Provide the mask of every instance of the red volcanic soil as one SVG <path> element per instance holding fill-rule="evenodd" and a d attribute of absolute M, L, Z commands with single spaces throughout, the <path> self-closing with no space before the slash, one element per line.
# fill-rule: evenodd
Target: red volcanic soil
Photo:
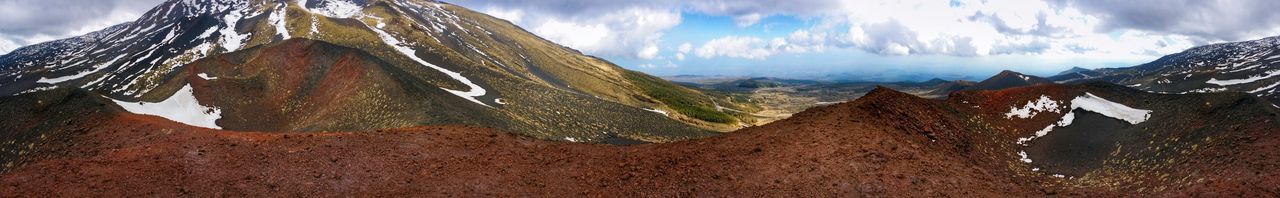
<path fill-rule="evenodd" d="M 1013 139 L 1023 135 L 985 129 L 1013 127 L 980 125 L 981 113 L 949 101 L 926 100 L 880 87 L 857 101 L 808 110 L 785 120 L 716 137 L 674 143 L 621 146 L 545 141 L 480 127 L 460 126 L 439 126 L 343 133 L 272 133 L 221 131 L 191 127 L 159 118 L 107 111 L 99 119 L 71 122 L 58 130 L 83 130 L 67 141 L 48 143 L 37 159 L 0 175 L 0 196 L 180 196 L 187 195 L 212 196 L 282 195 L 293 196 L 476 196 L 792 196 L 899 196 L 1016 197 L 1055 195 L 1080 196 L 1114 196 L 1132 193 L 1159 195 L 1224 196 L 1228 195 L 1265 196 L 1278 192 L 1265 186 L 1280 180 L 1274 173 L 1224 172 L 1228 175 L 1192 174 L 1205 181 L 1162 191 L 1121 191 L 1127 187 L 1168 185 L 1158 183 L 1106 185 L 1078 184 L 1027 170 L 1014 153 Z M 1191 158 L 1207 156 L 1239 163 L 1218 168 L 1260 167 L 1238 170 L 1275 169 L 1278 138 L 1255 130 L 1238 137 L 1254 139 L 1231 145 L 1242 152 L 1209 145 Z M 983 92 L 964 99 L 992 95 Z"/>

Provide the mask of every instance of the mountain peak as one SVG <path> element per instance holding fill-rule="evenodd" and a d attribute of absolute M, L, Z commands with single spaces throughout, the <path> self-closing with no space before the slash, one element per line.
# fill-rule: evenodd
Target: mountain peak
<path fill-rule="evenodd" d="M 1073 67 L 1067 70 L 1058 73 L 1054 76 L 1059 75 L 1063 75 L 1075 73 L 1092 71 L 1092 70 L 1080 67 L 1076 66 L 1078 67 Z"/>
<path fill-rule="evenodd" d="M 1008 88 L 1044 84 L 1052 84 L 1052 82 L 1046 79 L 1032 75 L 1028 75 L 1009 70 L 1005 70 L 989 78 L 964 89 L 965 90 L 996 90 Z"/>

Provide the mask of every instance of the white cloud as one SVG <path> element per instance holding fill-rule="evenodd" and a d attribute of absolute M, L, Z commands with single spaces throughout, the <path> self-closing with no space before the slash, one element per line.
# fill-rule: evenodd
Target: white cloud
<path fill-rule="evenodd" d="M 637 53 L 637 57 L 643 59 L 652 59 L 656 58 L 659 52 L 659 49 L 656 44 L 647 44 Z"/>
<path fill-rule="evenodd" d="M 678 1 L 684 5 L 677 5 L 683 7 L 691 11 L 713 15 L 722 16 L 728 16 L 733 18 L 735 23 L 739 27 L 747 27 L 755 24 L 764 18 L 777 15 L 787 15 L 801 17 L 815 17 L 838 8 L 836 5 L 840 3 L 840 0 L 808 0 L 804 1 L 784 0 L 754 0 L 750 1 L 706 0 L 686 0 L 688 1 Z"/>
<path fill-rule="evenodd" d="M 1115 30 L 1138 30 L 1157 33 L 1185 35 L 1207 40 L 1225 40 L 1229 41 L 1274 36 L 1280 32 L 1280 11 L 1280 1 L 1268 0 L 1074 0 L 1070 1 L 1060 0 L 1047 0 L 1062 7 L 1072 7 L 1091 15 L 1097 16 L 1103 21 L 1098 27 L 1104 32 Z"/>
<path fill-rule="evenodd" d="M 506 9 L 499 7 L 493 7 L 491 6 L 482 11 L 482 12 L 495 17 L 506 20 L 513 23 L 519 24 L 522 20 L 524 16 L 524 12 L 522 10 L 510 9 Z"/>
<path fill-rule="evenodd" d="M 561 21 L 554 19 L 550 19 L 534 26 L 533 31 L 536 34 L 560 44 L 581 50 L 592 51 L 598 50 L 606 40 L 612 33 L 611 29 L 602 24 L 582 24 L 578 23 Z"/>
<path fill-rule="evenodd" d="M 824 51 L 828 46 L 826 33 L 812 33 L 806 30 L 799 30 L 790 34 L 786 38 L 779 37 L 766 40 L 758 37 L 742 36 L 728 36 L 714 39 L 705 43 L 695 51 L 695 55 L 704 58 L 713 58 L 719 56 L 736 58 L 757 59 L 766 59 L 767 57 L 783 53 L 798 53 L 819 52 Z M 683 53 L 692 50 L 692 45 L 688 43 L 680 45 L 678 50 L 682 52 L 677 54 L 677 59 L 682 60 Z"/>
<path fill-rule="evenodd" d="M 1069 46 L 1061 40 L 1098 34 L 1094 29 L 1100 22 L 1097 17 L 1087 15 L 1074 8 L 1055 6 L 1042 1 L 1006 0 L 957 0 L 957 4 L 933 0 L 840 1 L 836 0 L 804 1 L 761 0 L 749 1 L 700 0 L 682 1 L 665 0 L 603 3 L 572 0 L 555 0 L 548 2 L 511 1 L 506 3 L 527 7 L 513 9 L 529 9 L 552 14 L 532 13 L 528 10 L 515 11 L 489 8 L 486 13 L 502 16 L 521 15 L 520 25 L 534 28 L 536 33 L 551 40 L 591 54 L 642 59 L 658 58 L 658 42 L 666 31 L 679 24 L 680 10 L 730 17 L 738 27 L 750 26 L 769 16 L 785 16 L 816 19 L 816 23 L 783 38 L 723 37 L 702 44 L 694 55 L 705 58 L 719 56 L 760 59 L 780 53 L 799 53 L 822 52 L 830 48 L 857 48 L 868 52 L 889 55 L 931 54 L 961 56 L 982 56 L 994 54 L 1034 54 L 1069 51 L 1052 49 Z M 678 51 L 671 55 L 678 61 L 689 55 L 690 51 Z"/>
<path fill-rule="evenodd" d="M 679 61 L 684 61 L 686 58 L 686 54 L 692 51 L 693 47 L 694 46 L 690 43 L 683 43 L 678 46 L 677 51 L 675 58 Z"/>
<path fill-rule="evenodd" d="M 881 55 L 918 55 L 981 56 L 1005 54 L 1068 56 L 1111 54 L 1103 57 L 1121 57 L 1129 59 L 1136 56 L 1152 57 L 1162 53 L 1173 53 L 1187 48 L 1204 39 L 1193 36 L 1127 29 L 1100 33 L 1097 28 L 1104 22 L 1100 17 L 1087 14 L 1074 7 L 1059 6 L 1043 1 L 1003 0 L 956 0 L 957 4 L 928 0 L 898 0 L 894 1 L 839 1 L 838 9 L 815 8 L 811 10 L 821 16 L 821 23 L 794 32 L 788 37 L 757 40 L 725 37 L 709 42 L 699 49 L 698 55 L 703 58 L 718 56 L 757 59 L 781 53 L 797 53 L 820 52 L 830 48 L 854 48 Z M 770 13 L 762 11 L 750 13 Z"/>
<path fill-rule="evenodd" d="M 642 59 L 657 59 L 661 48 L 657 45 L 665 32 L 678 25 L 681 21 L 680 13 L 674 8 L 638 4 L 632 5 L 620 3 L 618 4 L 572 4 L 576 6 L 597 6 L 608 7 L 608 9 L 575 10 L 571 13 L 557 13 L 559 8 L 545 8 L 540 5 L 529 5 L 525 7 L 500 7 L 503 5 L 486 5 L 482 12 L 513 22 L 518 25 L 529 29 L 535 34 L 562 45 L 577 49 L 587 54 Z M 554 1 L 549 4 L 560 4 Z"/>
<path fill-rule="evenodd" d="M 708 41 L 696 50 L 695 54 L 700 57 L 705 58 L 712 58 L 717 56 L 721 56 L 737 58 L 756 59 L 763 59 L 774 54 L 774 52 L 766 48 L 764 40 L 756 37 L 734 36 L 728 36 Z"/>
<path fill-rule="evenodd" d="M 748 14 L 734 17 L 735 24 L 739 27 L 747 27 L 753 25 L 757 23 L 761 20 L 763 16 L 761 14 L 757 13 L 752 13 Z"/>
<path fill-rule="evenodd" d="M 6 53 L 18 47 L 82 35 L 114 25 L 134 20 L 153 7 L 160 4 L 160 0 L 52 0 L 26 1 L 0 1 L 0 54 Z"/>
<path fill-rule="evenodd" d="M 7 54 L 7 53 L 12 51 L 19 47 L 21 47 L 22 46 L 18 44 L 6 39 L 0 39 L 0 55 Z"/>

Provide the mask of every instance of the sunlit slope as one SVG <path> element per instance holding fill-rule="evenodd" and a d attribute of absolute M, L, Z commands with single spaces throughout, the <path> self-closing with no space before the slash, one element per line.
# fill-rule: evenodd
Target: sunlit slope
<path fill-rule="evenodd" d="M 28 47 L 0 57 L 0 94 L 10 95 L 64 87 L 79 87 L 102 93 L 124 101 L 162 101 L 189 82 L 192 63 L 200 61 L 238 67 L 259 59 L 260 51 L 219 56 L 226 53 L 279 44 L 290 39 L 306 39 L 322 42 L 368 54 L 370 59 L 385 62 L 384 70 L 397 72 L 406 87 L 441 96 L 416 98 L 440 106 L 450 105 L 475 111 L 430 111 L 409 113 L 440 114 L 481 113 L 437 117 L 486 117 L 482 119 L 430 119 L 369 125 L 365 129 L 391 125 L 450 123 L 470 123 L 503 128 L 528 129 L 538 137 L 587 141 L 596 141 L 615 136 L 651 141 L 666 141 L 704 136 L 703 129 L 726 131 L 739 128 L 738 117 L 717 109 L 715 105 L 736 106 L 735 102 L 722 97 L 712 97 L 701 91 L 683 87 L 640 73 L 626 70 L 613 64 L 542 39 L 508 22 L 446 3 L 430 1 L 393 0 L 345 1 L 341 0 L 309 1 L 173 1 L 162 4 L 135 21 L 76 38 Z M 307 130 L 343 130 L 358 126 L 324 127 L 291 126 L 278 129 Z M 628 125 L 668 126 L 667 122 L 683 122 L 691 126 L 651 127 L 632 127 Z M 276 75 L 301 75 L 304 71 L 287 71 Z M 211 92 L 202 87 L 195 86 L 195 92 Z M 660 90 L 679 90 L 676 96 Z M 505 125 L 506 119 L 520 124 Z M 308 56 L 287 56 L 304 60 Z"/>

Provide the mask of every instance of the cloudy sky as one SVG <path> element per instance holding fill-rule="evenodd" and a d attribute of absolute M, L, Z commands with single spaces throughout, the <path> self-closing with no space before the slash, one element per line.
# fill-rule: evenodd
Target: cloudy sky
<path fill-rule="evenodd" d="M 160 4 L 164 0 L 0 0 L 0 54 L 6 53 L 18 47 L 43 42 L 85 34 L 117 24 L 136 19 L 152 7 Z"/>
<path fill-rule="evenodd" d="M 587 53 L 605 58 L 625 67 L 659 75 L 708 74 L 798 77 L 845 76 L 884 80 L 916 79 L 930 77 L 981 78 L 1004 69 L 1047 75 L 1076 66 L 1090 68 L 1132 66 L 1194 46 L 1220 42 L 1251 40 L 1280 34 L 1280 1 L 1266 0 L 829 0 L 454 0 L 453 3 L 509 20 L 540 36 Z M 24 45 L 81 34 L 135 18 L 160 0 L 0 0 L 0 53 Z"/>

